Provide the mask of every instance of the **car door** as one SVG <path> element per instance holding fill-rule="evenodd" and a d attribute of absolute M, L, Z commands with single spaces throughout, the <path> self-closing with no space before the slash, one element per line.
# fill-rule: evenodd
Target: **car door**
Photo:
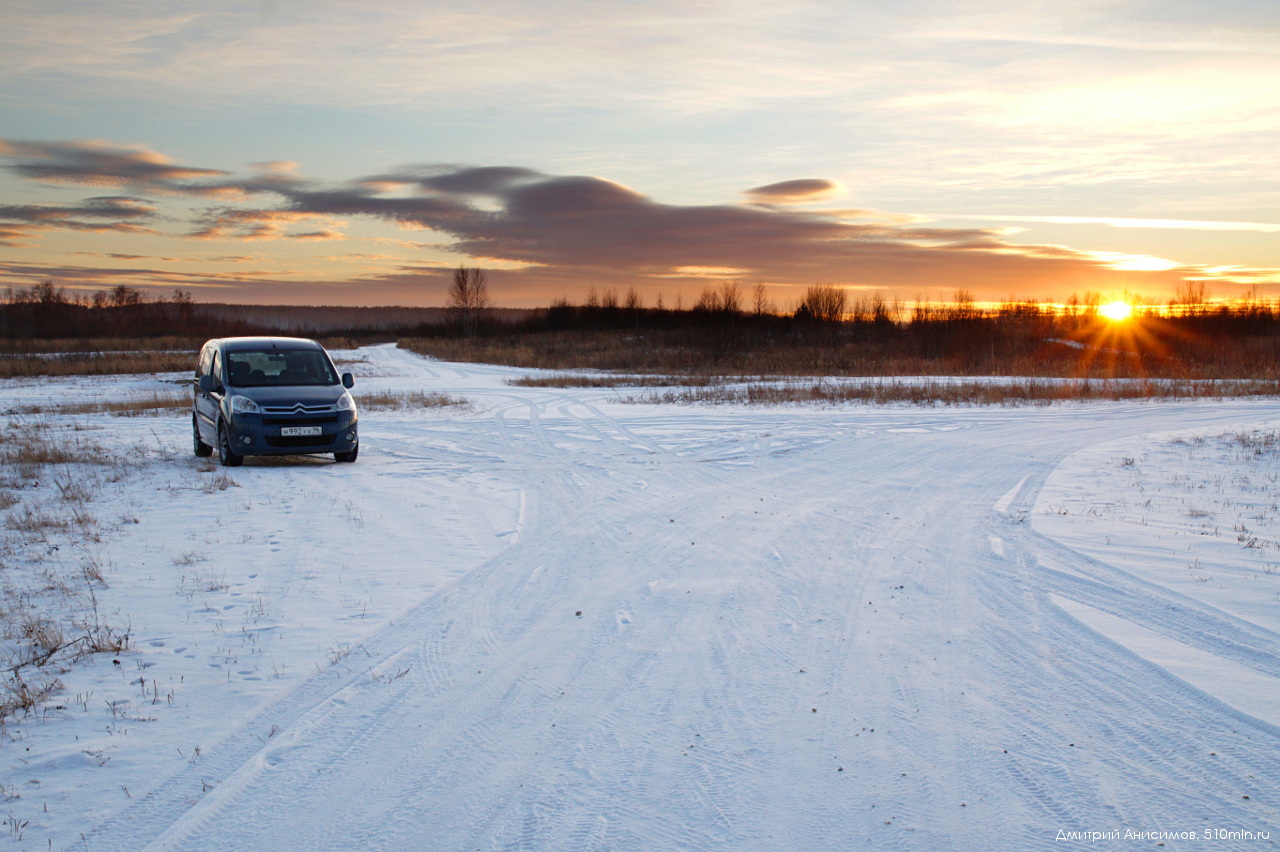
<path fill-rule="evenodd" d="M 198 427 L 203 441 L 211 446 L 215 445 L 217 430 L 217 422 L 222 393 L 221 368 L 221 354 L 216 348 L 210 348 L 203 353 L 199 363 L 200 374 L 197 378 L 195 398 L 195 410 Z M 202 391 L 200 387 L 201 377 L 212 376 L 214 388 L 208 391 Z"/>

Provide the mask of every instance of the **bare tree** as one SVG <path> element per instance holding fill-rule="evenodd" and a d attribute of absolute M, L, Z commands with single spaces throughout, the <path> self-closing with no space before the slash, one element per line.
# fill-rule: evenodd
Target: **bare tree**
<path fill-rule="evenodd" d="M 768 299 L 766 286 L 762 282 L 758 282 L 754 285 L 753 292 L 753 311 L 755 315 L 759 316 L 769 313 L 773 313 L 775 309 Z"/>
<path fill-rule="evenodd" d="M 949 318 L 957 320 L 969 320 L 979 318 L 980 314 L 972 292 L 966 289 L 958 289 L 953 296 L 953 302 L 950 307 Z"/>
<path fill-rule="evenodd" d="M 721 304 L 719 295 L 715 289 L 709 286 L 705 286 L 693 308 L 694 311 L 710 313 L 714 313 L 720 310 Z"/>
<path fill-rule="evenodd" d="M 845 290 L 835 285 L 827 285 L 817 284 L 807 288 L 802 305 L 813 318 L 822 321 L 835 322 L 841 320 L 846 312 L 847 294 Z"/>
<path fill-rule="evenodd" d="M 1185 280 L 1177 286 L 1176 301 L 1181 307 L 1182 313 L 1188 315 L 1197 315 L 1204 312 L 1207 306 L 1209 293 L 1206 283 L 1202 280 Z"/>
<path fill-rule="evenodd" d="M 112 307 L 136 307 L 144 303 L 145 299 L 143 293 L 136 289 L 123 285 L 119 285 L 111 289 L 108 297 L 109 303 Z"/>
<path fill-rule="evenodd" d="M 459 266 L 454 273 L 448 294 L 448 306 L 456 312 L 465 335 L 474 336 L 485 313 L 491 305 L 487 284 L 487 277 L 484 270 Z"/>
<path fill-rule="evenodd" d="M 734 314 L 741 313 L 742 287 L 738 280 L 721 282 L 719 296 L 719 307 L 721 311 Z"/>

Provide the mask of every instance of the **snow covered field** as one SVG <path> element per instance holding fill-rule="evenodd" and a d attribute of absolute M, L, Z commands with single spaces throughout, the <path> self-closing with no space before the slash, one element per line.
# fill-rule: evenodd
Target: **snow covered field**
<path fill-rule="evenodd" d="M 695 407 L 622 404 L 613 390 L 513 388 L 513 369 L 428 361 L 388 346 L 355 351 L 356 392 L 431 391 L 469 399 L 467 408 L 362 413 L 361 460 L 253 459 L 229 474 L 190 455 L 188 416 L 26 415 L 3 420 L 84 437 L 130 461 L 122 478 L 87 472 L 101 540 L 0 529 L 9 593 L 53 564 L 70 577 L 92 564 L 98 614 L 130 630 L 130 650 L 82 660 L 42 711 L 7 721 L 0 737 L 0 849 L 174 849 L 672 850 L 1259 849 L 1280 846 L 1280 587 L 1280 412 L 1273 401 L 936 408 Z M 102 395 L 114 378 L 0 383 L 0 410 Z M 24 503 L 57 504 L 57 482 L 17 491 Z M 173 388 L 156 380 L 138 381 L 140 394 Z"/>

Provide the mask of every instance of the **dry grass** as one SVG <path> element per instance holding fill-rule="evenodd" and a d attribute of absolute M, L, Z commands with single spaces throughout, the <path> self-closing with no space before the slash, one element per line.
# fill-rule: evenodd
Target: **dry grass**
<path fill-rule="evenodd" d="M 715 324 L 515 333 L 479 338 L 401 338 L 401 347 L 440 359 L 562 371 L 597 370 L 651 375 L 812 377 L 1014 376 L 1072 379 L 1241 379 L 1280 380 L 1280 345 L 1275 336 L 1240 324 L 1212 332 L 1153 318 L 1126 325 L 1121 332 L 1096 322 L 991 316 L 954 321 L 818 324 L 795 323 L 776 316 L 765 322 L 744 317 Z"/>
<path fill-rule="evenodd" d="M 1280 432 L 1255 430 L 1250 432 L 1240 432 L 1224 434 L 1221 439 L 1236 446 L 1247 456 L 1257 458 L 1280 453 Z"/>
<path fill-rule="evenodd" d="M 1280 383 L 1269 381 L 1164 381 L 1011 379 L 982 381 L 929 379 L 921 381 L 882 380 L 843 382 L 833 380 L 804 382 L 756 382 L 738 385 L 652 392 L 628 398 L 624 401 L 639 403 L 686 403 L 775 405 L 795 403 L 819 404 L 866 403 L 871 404 L 904 403 L 935 406 L 970 405 L 1040 405 L 1069 401 L 1172 400 L 1250 396 L 1274 396 L 1280 393 Z"/>
<path fill-rule="evenodd" d="M 203 339 L 176 336 L 123 337 L 0 339 L 0 355 L 49 354 L 65 354 L 107 352 L 160 352 L 189 351 L 193 357 L 203 343 Z"/>
<path fill-rule="evenodd" d="M 183 574 L 180 580 L 180 591 L 188 596 L 202 592 L 210 593 L 226 591 L 231 587 L 224 574 L 204 573 Z"/>
<path fill-rule="evenodd" d="M 211 474 L 200 486 L 200 491 L 205 494 L 213 494 L 234 487 L 240 487 L 238 483 L 230 476 L 226 469 L 214 465 L 210 464 L 202 464 L 197 467 L 197 472 Z"/>
<path fill-rule="evenodd" d="M 102 487 L 127 475 L 128 466 L 91 441 L 76 424 L 58 426 L 40 418 L 9 422 L 0 432 L 0 470 L 4 471 L 0 549 L 6 563 L 0 573 L 0 665 L 9 675 L 0 686 L 0 726 L 12 715 L 34 712 L 62 686 L 56 675 L 85 655 L 127 649 L 130 631 L 104 622 L 99 616 L 93 584 L 104 584 L 101 566 L 91 557 L 64 560 L 60 554 L 82 552 L 86 543 L 102 540 L 103 528 L 88 509 Z"/>
<path fill-rule="evenodd" d="M 470 405 L 467 400 L 445 394 L 422 391 L 400 392 L 389 392 L 362 393 L 357 399 L 358 405 L 364 410 L 388 410 L 427 409 L 451 407 L 466 407 Z"/>
<path fill-rule="evenodd" d="M 73 519 L 67 515 L 54 513 L 39 507 L 33 508 L 30 504 L 22 503 L 20 508 L 9 512 L 5 518 L 4 529 L 21 533 L 33 540 L 45 540 L 50 533 L 65 532 L 73 528 Z"/>
<path fill-rule="evenodd" d="M 197 352 L 191 351 L 101 351 L 97 352 L 80 352 L 0 355 L 0 378 L 81 375 L 113 375 L 182 372 L 192 372 Z"/>
<path fill-rule="evenodd" d="M 625 388 L 652 387 L 692 387 L 721 385 L 735 380 L 731 377 L 706 375 L 698 376 L 645 375 L 609 374 L 587 374 L 570 372 L 541 376 L 530 376 L 513 379 L 507 383 L 513 386 L 537 388 Z"/>
<path fill-rule="evenodd" d="M 702 372 L 707 360 L 701 351 L 670 335 L 632 336 L 607 332 L 564 332 L 558 333 L 505 335 L 500 337 L 466 338 L 403 338 L 398 342 L 401 348 L 443 360 L 498 364 L 517 367 L 553 370 L 604 370 L 624 372 L 682 374 Z"/>
<path fill-rule="evenodd" d="M 64 687 L 58 678 L 50 676 L 41 677 L 30 683 L 14 673 L 0 684 L 0 722 L 9 717 L 31 712 L 37 709 Z"/>
<path fill-rule="evenodd" d="M 80 434 L 70 434 L 43 420 L 10 422 L 6 428 L 0 429 L 0 465 L 12 466 L 22 468 L 76 463 L 105 464 L 110 461 L 104 449 Z"/>
<path fill-rule="evenodd" d="M 140 396 L 122 400 L 98 400 L 70 403 L 29 404 L 15 407 L 4 413 L 12 415 L 75 415 L 104 413 L 122 416 L 138 416 L 188 410 L 192 404 L 190 394 L 177 393 L 169 394 L 154 393 L 147 396 Z"/>

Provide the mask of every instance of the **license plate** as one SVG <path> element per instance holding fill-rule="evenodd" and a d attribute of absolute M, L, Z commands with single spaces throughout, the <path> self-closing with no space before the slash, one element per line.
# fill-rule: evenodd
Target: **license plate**
<path fill-rule="evenodd" d="M 279 434 L 283 437 L 321 436 L 323 429 L 319 426 L 298 426 L 296 427 L 282 427 Z"/>

